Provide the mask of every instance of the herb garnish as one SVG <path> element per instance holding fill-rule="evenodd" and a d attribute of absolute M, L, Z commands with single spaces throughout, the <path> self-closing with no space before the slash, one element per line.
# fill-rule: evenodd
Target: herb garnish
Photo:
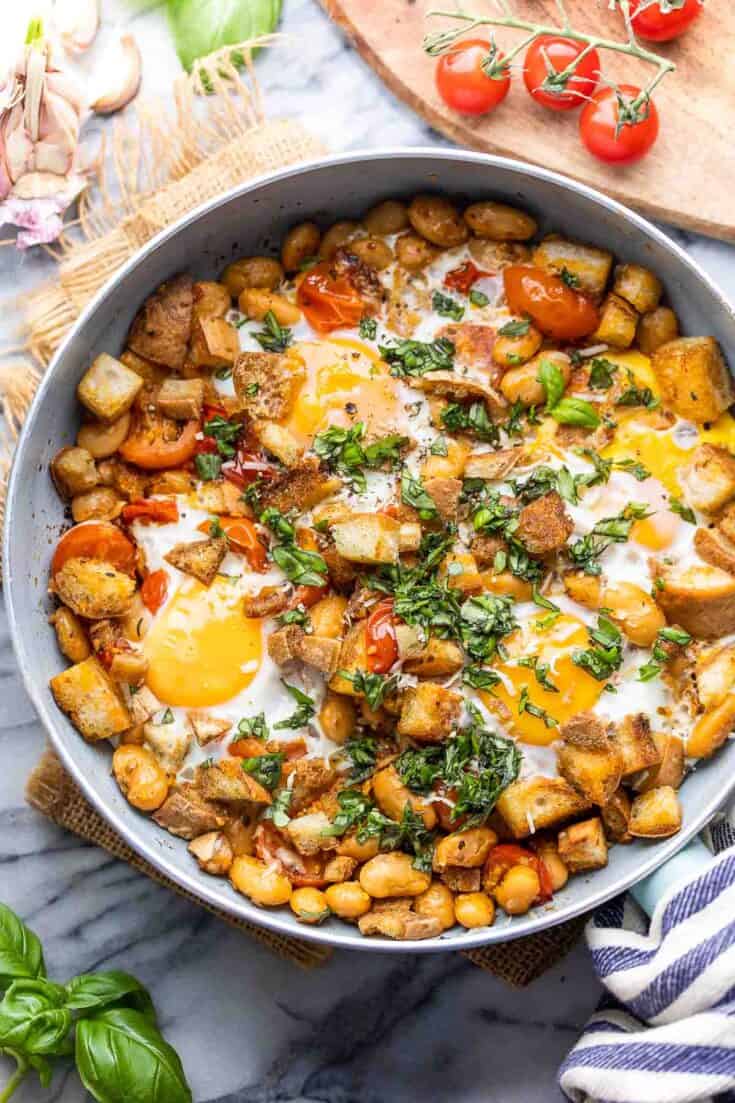
<path fill-rule="evenodd" d="M 390 695 L 398 686 L 398 675 L 386 675 L 359 670 L 352 672 L 342 669 L 337 672 L 339 676 L 350 682 L 357 694 L 363 694 L 371 710 L 377 710 L 382 704 L 386 696 Z"/>
<path fill-rule="evenodd" d="M 679 516 L 688 523 L 696 525 L 696 516 L 693 510 L 678 498 L 670 494 L 668 501 L 670 511 Z"/>
<path fill-rule="evenodd" d="M 399 462 L 401 450 L 408 444 L 408 438 L 397 434 L 388 435 L 364 447 L 361 442 L 364 435 L 364 423 L 358 422 L 350 429 L 333 426 L 319 433 L 314 439 L 313 449 L 325 465 L 348 480 L 355 490 L 363 492 L 368 488 L 363 468 L 377 469 L 387 463 L 394 466 Z"/>
<path fill-rule="evenodd" d="M 438 511 L 435 503 L 424 487 L 420 479 L 413 477 L 408 470 L 404 467 L 401 478 L 401 499 L 403 503 L 412 507 L 418 511 L 420 519 L 424 521 L 432 520 L 438 518 Z"/>
<path fill-rule="evenodd" d="M 473 288 L 469 292 L 469 300 L 472 305 L 478 307 L 482 307 L 487 306 L 490 300 L 486 294 Z"/>
<path fill-rule="evenodd" d="M 581 282 L 579 276 L 572 272 L 564 265 L 559 272 L 559 277 L 566 286 L 573 289 L 577 289 L 581 286 Z"/>
<path fill-rule="evenodd" d="M 451 297 L 435 289 L 432 296 L 432 309 L 439 315 L 443 317 L 448 317 L 456 321 L 461 321 L 465 313 L 464 308 L 455 300 Z"/>
<path fill-rule="evenodd" d="M 514 338 L 524 336 L 528 334 L 530 327 L 530 320 L 526 318 L 512 320 L 504 324 L 498 331 L 498 336 Z"/>
<path fill-rule="evenodd" d="M 254 716 L 241 719 L 238 724 L 236 731 L 236 736 L 240 738 L 254 738 L 265 742 L 269 737 L 269 730 L 265 718 L 265 714 L 262 712 Z"/>
<path fill-rule="evenodd" d="M 620 668 L 623 660 L 622 635 L 616 625 L 605 614 L 599 614 L 596 628 L 588 633 L 593 646 L 585 650 L 573 653 L 572 659 L 575 664 L 586 671 L 599 681 L 604 681 Z"/>
<path fill-rule="evenodd" d="M 465 601 L 460 610 L 460 631 L 463 644 L 470 657 L 480 662 L 488 661 L 495 654 L 499 641 L 513 631 L 517 626 L 513 611 L 514 600 L 511 596 L 486 593 L 471 597 Z"/>
<path fill-rule="evenodd" d="M 558 423 L 587 428 L 596 428 L 600 423 L 600 419 L 592 404 L 582 399 L 574 397 L 563 397 L 566 384 L 559 367 L 547 358 L 541 361 L 537 378 L 546 391 L 546 410 Z"/>
<path fill-rule="evenodd" d="M 591 532 L 568 547 L 568 554 L 573 563 L 589 575 L 597 575 L 601 573 L 601 567 L 597 560 L 612 543 L 625 543 L 629 537 L 633 524 L 651 515 L 647 504 L 630 502 L 621 513 L 615 516 L 602 519 L 595 524 Z"/>
<path fill-rule="evenodd" d="M 350 758 L 352 765 L 350 776 L 354 782 L 359 782 L 371 775 L 375 767 L 377 755 L 377 744 L 375 739 L 371 737 L 364 737 L 359 739 L 350 739 L 343 746 L 342 750 Z"/>
<path fill-rule="evenodd" d="M 277 828 L 285 828 L 290 821 L 289 811 L 292 795 L 292 790 L 283 788 L 274 794 L 271 805 L 267 807 L 263 814 L 264 818 L 271 820 Z"/>
<path fill-rule="evenodd" d="M 359 324 L 359 335 L 361 339 L 374 341 L 377 336 L 377 323 L 376 319 L 368 316 L 363 316 Z"/>
<path fill-rule="evenodd" d="M 518 705 L 518 715 L 525 713 L 542 720 L 547 728 L 558 727 L 558 722 L 548 711 L 533 703 L 530 699 L 528 687 L 522 687 Z"/>
<path fill-rule="evenodd" d="M 285 688 L 297 704 L 297 708 L 290 716 L 274 725 L 274 729 L 296 729 L 304 727 L 313 717 L 315 713 L 315 702 L 311 697 L 294 685 L 281 681 Z"/>
<path fill-rule="evenodd" d="M 273 311 L 268 311 L 264 318 L 264 330 L 254 333 L 254 337 L 264 350 L 272 352 L 282 352 L 291 345 L 293 340 L 292 329 L 280 326 Z"/>
<path fill-rule="evenodd" d="M 594 357 L 590 363 L 589 385 L 592 390 L 607 390 L 612 386 L 614 374 L 619 370 L 617 365 L 603 357 Z"/>
<path fill-rule="evenodd" d="M 468 404 L 450 403 L 442 409 L 441 414 L 442 425 L 451 432 L 467 432 L 488 443 L 497 444 L 500 439 L 499 428 L 490 418 L 484 401 L 478 400 Z"/>
<path fill-rule="evenodd" d="M 639 387 L 636 382 L 634 374 L 630 369 L 626 369 L 627 373 L 628 387 L 616 400 L 615 405 L 624 407 L 631 406 L 642 406 L 648 409 L 652 409 L 656 408 L 660 405 L 660 401 L 654 395 L 649 387 Z"/>
<path fill-rule="evenodd" d="M 277 752 L 241 759 L 241 768 L 260 784 L 270 791 L 274 790 L 280 782 L 283 762 L 285 755 L 281 752 Z"/>
<path fill-rule="evenodd" d="M 380 356 L 391 366 L 391 374 L 398 378 L 421 376 L 429 372 L 438 370 L 453 371 L 455 346 L 448 338 L 439 338 L 433 342 L 427 343 L 407 339 L 401 340 L 392 345 L 379 345 Z"/>
<path fill-rule="evenodd" d="M 671 643 L 681 646 L 687 646 L 692 640 L 691 635 L 682 629 L 671 627 L 666 627 L 659 630 L 652 651 L 652 658 L 638 670 L 638 680 L 642 682 L 650 681 L 659 674 L 670 657 L 664 644 Z"/>
<path fill-rule="evenodd" d="M 270 506 L 260 517 L 260 522 L 271 529 L 281 542 L 273 547 L 271 553 L 273 561 L 283 570 L 289 580 L 299 585 L 314 586 L 323 586 L 328 570 L 326 562 L 318 553 L 302 549 L 296 543 L 296 533 L 293 525 L 282 513 Z"/>

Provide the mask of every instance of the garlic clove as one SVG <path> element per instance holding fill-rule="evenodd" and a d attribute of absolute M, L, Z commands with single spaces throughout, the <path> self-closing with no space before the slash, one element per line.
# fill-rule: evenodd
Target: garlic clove
<path fill-rule="evenodd" d="M 140 52 L 133 35 L 125 35 L 121 38 L 115 62 L 110 57 L 110 63 L 105 71 L 113 74 L 108 87 L 90 106 L 95 113 L 105 115 L 113 113 L 125 107 L 136 95 L 140 87 L 142 64 Z"/>
<path fill-rule="evenodd" d="M 53 12 L 53 21 L 64 49 L 67 53 L 74 54 L 83 53 L 91 46 L 98 32 L 100 21 L 99 0 L 55 0 Z"/>
<path fill-rule="evenodd" d="M 55 70 L 49 70 L 46 74 L 46 92 L 59 96 L 69 104 L 80 117 L 83 113 L 85 108 L 85 97 L 80 85 L 66 74 Z"/>
<path fill-rule="evenodd" d="M 70 202 L 83 190 L 87 183 L 85 179 L 74 174 L 62 175 L 46 172 L 31 172 L 25 174 L 13 188 L 12 194 L 16 198 L 29 200 L 34 199 L 49 199 L 58 198 L 66 203 Z"/>

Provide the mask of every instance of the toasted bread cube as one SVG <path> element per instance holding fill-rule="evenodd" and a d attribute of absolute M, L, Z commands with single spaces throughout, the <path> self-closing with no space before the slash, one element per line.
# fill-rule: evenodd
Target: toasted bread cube
<path fill-rule="evenodd" d="M 191 363 L 200 368 L 215 368 L 233 365 L 240 352 L 238 335 L 235 327 L 221 317 L 203 317 L 193 323 L 190 356 Z"/>
<path fill-rule="evenodd" d="M 603 743 L 598 746 L 581 745 L 573 739 L 565 738 L 566 724 L 561 731 L 561 743 L 557 750 L 557 762 L 559 773 L 593 803 L 599 805 L 606 804 L 620 784 L 622 773 L 622 757 L 614 741 L 606 735 Z"/>
<path fill-rule="evenodd" d="M 190 542 L 183 542 L 174 546 L 164 557 L 167 562 L 183 572 L 191 575 L 207 586 L 211 585 L 217 575 L 220 566 L 227 552 L 228 545 L 225 537 L 212 537 Z"/>
<path fill-rule="evenodd" d="M 338 673 L 334 674 L 329 683 L 329 688 L 335 692 L 351 696 L 360 696 L 350 681 L 342 677 L 339 672 L 343 670 L 351 674 L 368 669 L 368 662 L 366 632 L 366 624 L 364 620 L 354 624 L 347 632 L 341 646 L 337 667 Z"/>
<path fill-rule="evenodd" d="M 489 481 L 496 481 L 506 478 L 515 467 L 524 462 L 528 454 L 524 448 L 518 446 L 494 452 L 490 451 L 470 454 L 464 467 L 464 479 L 478 478 Z"/>
<path fill-rule="evenodd" d="M 558 274 L 565 270 L 578 280 L 578 288 L 586 293 L 595 297 L 601 297 L 606 287 L 612 267 L 613 257 L 611 253 L 595 247 L 554 236 L 550 236 L 537 246 L 533 255 L 533 264 Z"/>
<path fill-rule="evenodd" d="M 430 637 L 426 643 L 404 657 L 403 669 L 405 673 L 422 678 L 435 678 L 448 677 L 463 668 L 463 654 L 461 648 L 453 641 Z"/>
<path fill-rule="evenodd" d="M 201 746 L 205 746 L 209 743 L 219 739 L 231 729 L 232 723 L 228 720 L 198 711 L 192 711 L 187 714 L 188 719 L 198 743 Z"/>
<path fill-rule="evenodd" d="M 695 665 L 695 677 L 698 699 L 705 710 L 711 710 L 722 702 L 735 685 L 735 644 L 719 647 L 709 648 L 697 655 Z"/>
<path fill-rule="evenodd" d="M 650 357 L 659 347 L 679 337 L 679 327 L 678 320 L 674 312 L 669 308 L 660 306 L 640 318 L 637 331 L 637 343 L 642 353 Z"/>
<path fill-rule="evenodd" d="M 730 503 L 723 511 L 719 517 L 717 523 L 717 527 L 720 532 L 731 541 L 735 543 L 735 503 Z"/>
<path fill-rule="evenodd" d="M 49 621 L 54 627 L 59 647 L 63 655 L 73 663 L 80 663 L 89 656 L 91 649 L 84 627 L 76 615 L 68 608 L 61 606 L 49 617 Z"/>
<path fill-rule="evenodd" d="M 633 789 L 640 794 L 661 786 L 669 786 L 677 790 L 683 781 L 685 764 L 684 747 L 682 740 L 673 734 L 656 732 L 652 734 L 660 757 L 659 763 L 648 768 L 633 779 Z"/>
<path fill-rule="evenodd" d="M 197 775 L 198 787 L 203 797 L 208 800 L 219 800 L 238 803 L 247 802 L 270 805 L 273 801 L 268 791 L 249 774 L 243 770 L 240 759 L 222 759 L 216 764 L 200 768 Z"/>
<path fill-rule="evenodd" d="M 424 375 L 412 378 L 412 385 L 430 395 L 435 395 L 459 402 L 478 400 L 484 401 L 490 418 L 502 418 L 507 414 L 508 404 L 501 394 L 493 387 L 483 381 L 453 372 L 441 370 L 430 372 Z"/>
<path fill-rule="evenodd" d="M 420 546 L 422 536 L 422 532 L 420 524 L 416 522 L 401 522 L 399 530 L 399 550 L 401 554 L 418 550 Z"/>
<path fill-rule="evenodd" d="M 620 787 L 600 809 L 600 814 L 604 825 L 606 836 L 611 842 L 620 843 L 630 842 L 632 837 L 629 832 L 629 825 L 631 805 L 631 800 L 624 788 Z"/>
<path fill-rule="evenodd" d="M 689 462 L 682 465 L 677 473 L 686 503 L 692 507 L 708 514 L 715 513 L 735 496 L 735 457 L 724 448 L 708 444 L 701 444 L 694 449 Z"/>
<path fill-rule="evenodd" d="M 193 304 L 193 320 L 222 317 L 231 309 L 232 301 L 229 291 L 223 284 L 213 281 L 198 281 L 193 284 L 192 292 Z"/>
<path fill-rule="evenodd" d="M 163 382 L 156 396 L 156 405 L 161 414 L 172 419 L 182 421 L 193 419 L 198 419 L 201 415 L 204 398 L 205 385 L 203 379 L 181 379 L 169 378 Z"/>
<path fill-rule="evenodd" d="M 543 829 L 557 826 L 573 816 L 581 814 L 590 808 L 590 802 L 563 778 L 532 777 L 515 781 L 505 789 L 498 800 L 496 808 L 515 838 L 523 838 Z"/>
<path fill-rule="evenodd" d="M 299 660 L 327 674 L 333 674 L 337 668 L 341 647 L 340 640 L 305 633 L 302 627 L 295 625 L 286 625 L 271 634 L 268 638 L 268 654 L 279 666 L 294 660 Z"/>
<path fill-rule="evenodd" d="M 273 507 L 284 513 L 292 509 L 302 512 L 312 508 L 341 488 L 341 480 L 322 471 L 316 458 L 309 457 L 301 461 L 293 468 L 282 475 L 271 480 L 263 487 L 261 498 L 263 508 Z"/>
<path fill-rule="evenodd" d="M 660 386 L 664 402 L 682 417 L 700 424 L 716 420 L 735 400 L 735 389 L 719 345 L 714 336 L 677 338 L 659 347 L 652 355 L 652 368 Z"/>
<path fill-rule="evenodd" d="M 303 446 L 289 430 L 273 421 L 258 421 L 253 423 L 253 431 L 262 446 L 288 468 L 296 467 L 301 461 L 304 451 Z"/>
<path fill-rule="evenodd" d="M 282 354 L 264 351 L 248 351 L 240 353 L 235 362 L 233 373 L 233 382 L 236 393 L 246 412 L 254 419 L 282 420 L 288 416 L 291 410 L 296 392 L 304 376 L 304 361 L 294 354 Z"/>
<path fill-rule="evenodd" d="M 135 590 L 134 579 L 101 560 L 74 557 L 67 560 L 54 577 L 53 588 L 63 603 L 79 616 L 89 619 L 98 619 L 121 616 L 129 609 Z"/>
<path fill-rule="evenodd" d="M 671 786 L 663 786 L 649 790 L 636 797 L 632 804 L 629 826 L 630 834 L 635 837 L 652 838 L 668 837 L 677 833 L 680 829 L 682 822 L 682 809 L 676 792 Z"/>
<path fill-rule="evenodd" d="M 70 499 L 77 495 L 90 490 L 98 485 L 100 479 L 94 459 L 91 454 L 85 448 L 77 447 L 65 447 L 58 452 L 52 461 L 50 466 L 51 474 L 59 494 L 66 499 Z"/>
<path fill-rule="evenodd" d="M 658 306 L 663 290 L 660 280 L 649 270 L 644 267 L 633 264 L 624 264 L 616 267 L 613 288 L 614 293 L 632 305 L 639 314 L 644 314 L 654 311 Z"/>
<path fill-rule="evenodd" d="M 128 710 L 122 701 L 110 677 L 93 655 L 71 667 L 52 678 L 49 684 L 56 703 L 69 717 L 73 724 L 86 740 L 93 742 L 119 734 L 131 726 L 131 718 Z"/>
<path fill-rule="evenodd" d="M 129 410 L 143 385 L 141 377 L 113 357 L 103 353 L 97 357 L 82 378 L 77 388 L 77 395 L 83 405 L 101 420 L 110 422 L 117 419 Z"/>
<path fill-rule="evenodd" d="M 225 827 L 226 819 L 222 807 L 209 802 L 193 784 L 181 784 L 172 788 L 167 798 L 153 816 L 155 822 L 173 835 L 188 840 L 194 839 L 209 831 Z"/>
<path fill-rule="evenodd" d="M 148 660 L 141 652 L 129 651 L 118 651 L 113 655 L 109 665 L 109 673 L 114 682 L 136 687 L 141 685 L 147 673 L 149 664 Z"/>
<path fill-rule="evenodd" d="M 146 685 L 142 685 L 133 692 L 127 692 L 125 696 L 131 718 L 131 725 L 136 726 L 142 725 L 154 715 L 161 707 L 161 703 Z"/>
<path fill-rule="evenodd" d="M 603 868 L 607 865 L 608 855 L 608 847 L 601 817 L 593 817 L 587 820 L 573 824 L 559 833 L 558 842 L 558 851 L 560 857 L 571 873 L 577 873 Z"/>
<path fill-rule="evenodd" d="M 483 578 L 479 571 L 474 555 L 470 552 L 456 551 L 448 554 L 443 561 L 440 570 L 440 576 L 450 588 L 462 591 L 462 593 L 475 593 L 483 588 Z"/>
<path fill-rule="evenodd" d="M 656 578 L 656 600 L 670 624 L 678 624 L 697 639 L 715 639 L 735 632 L 735 577 L 717 567 L 706 565 L 678 566 L 674 564 L 659 566 Z"/>
<path fill-rule="evenodd" d="M 456 478 L 434 477 L 425 481 L 424 486 L 427 492 L 434 502 L 439 515 L 445 522 L 450 523 L 456 522 L 460 496 L 462 491 L 462 481 Z"/>
<path fill-rule="evenodd" d="M 165 724 L 148 721 L 143 725 L 143 733 L 144 743 L 155 756 L 165 771 L 171 775 L 175 775 L 183 763 L 190 746 L 192 733 L 188 725 L 182 727 L 174 723 Z"/>
<path fill-rule="evenodd" d="M 397 940 L 413 940 L 437 937 L 442 933 L 442 925 L 440 920 L 433 916 L 422 916 L 411 910 L 408 904 L 395 901 L 387 901 L 392 907 L 386 909 L 379 907 L 384 902 L 379 901 L 370 911 L 358 919 L 358 926 L 362 936 L 379 935 Z"/>
<path fill-rule="evenodd" d="M 131 348 L 126 348 L 121 354 L 119 358 L 123 364 L 138 375 L 146 382 L 156 384 L 162 382 L 167 375 L 167 370 L 159 364 L 137 354 Z"/>
<path fill-rule="evenodd" d="M 435 743 L 442 742 L 454 728 L 459 720 L 462 706 L 462 695 L 433 682 L 424 682 L 407 690 L 403 698 L 401 712 L 397 727 L 398 734 L 412 738 L 418 742 Z"/>
<path fill-rule="evenodd" d="M 243 516 L 241 496 L 241 490 L 232 483 L 226 480 L 202 482 L 192 490 L 192 505 L 196 508 L 209 513 L 237 516 Z M 166 493 L 163 485 L 156 493 Z M 173 493 L 181 493 L 178 489 Z"/>
<path fill-rule="evenodd" d="M 174 370 L 181 369 L 185 361 L 192 328 L 193 304 L 193 282 L 190 275 L 180 274 L 160 285 L 154 294 L 148 298 L 134 320 L 128 339 L 129 347 L 139 356 Z"/>
<path fill-rule="evenodd" d="M 731 574 L 735 574 L 735 545 L 722 533 L 718 529 L 698 528 L 695 534 L 694 547 L 698 555 L 707 563 Z"/>
<path fill-rule="evenodd" d="M 699 758 L 710 757 L 725 741 L 735 729 L 735 693 L 730 693 L 722 702 L 698 718 L 687 740 L 686 753 L 690 758 Z"/>
<path fill-rule="evenodd" d="M 600 320 L 597 328 L 590 340 L 602 342 L 618 349 L 625 349 L 630 347 L 635 338 L 638 322 L 638 313 L 632 305 L 617 294 L 611 293 L 606 298 L 601 308 Z"/>
<path fill-rule="evenodd" d="M 399 658 L 404 664 L 405 670 L 405 661 L 409 660 L 414 656 L 420 654 L 425 647 L 424 636 L 419 628 L 402 623 L 394 624 L 394 629 Z"/>
<path fill-rule="evenodd" d="M 303 855 L 313 855 L 323 851 L 335 850 L 339 843 L 338 837 L 324 833 L 329 831 L 332 822 L 322 810 L 291 818 L 286 828 L 286 832 L 296 848 Z"/>
<path fill-rule="evenodd" d="M 650 731 L 650 722 L 647 716 L 641 712 L 624 717 L 614 729 L 613 737 L 621 756 L 622 764 L 622 776 L 627 777 L 636 772 L 657 764 L 660 760 L 659 753 Z"/>
<path fill-rule="evenodd" d="M 565 508 L 563 500 L 555 490 L 525 505 L 521 511 L 515 535 L 532 555 L 546 555 L 564 546 L 574 529 L 574 525 Z"/>
<path fill-rule="evenodd" d="M 338 553 L 349 561 L 366 564 L 389 564 L 398 562 L 400 548 L 399 544 L 400 526 L 398 521 L 383 514 L 371 513 L 353 514 L 351 520 L 334 524 L 331 530 Z"/>

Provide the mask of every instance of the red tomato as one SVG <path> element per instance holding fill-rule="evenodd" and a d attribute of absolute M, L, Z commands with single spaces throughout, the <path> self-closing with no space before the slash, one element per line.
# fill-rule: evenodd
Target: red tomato
<path fill-rule="evenodd" d="M 327 583 L 322 586 L 307 586 L 301 585 L 296 588 L 289 604 L 290 609 L 302 605 L 306 608 L 313 606 L 327 594 L 329 587 Z"/>
<path fill-rule="evenodd" d="M 604 88 L 597 92 L 585 106 L 580 116 L 580 135 L 589 152 L 603 162 L 614 164 L 633 164 L 647 154 L 655 142 L 659 131 L 659 116 L 653 100 L 643 104 L 637 112 L 638 121 L 621 121 L 621 106 L 627 109 L 640 93 L 640 89 L 630 85 L 621 85 L 618 91 L 612 88 Z"/>
<path fill-rule="evenodd" d="M 566 70 L 585 49 L 586 45 L 562 36 L 546 35 L 538 38 L 533 42 L 526 53 L 524 69 L 524 80 L 527 90 L 537 103 L 554 111 L 568 111 L 577 108 L 591 96 L 598 84 L 600 73 L 600 59 L 597 50 L 593 49 L 586 54 L 566 81 L 560 83 L 555 77 Z"/>
<path fill-rule="evenodd" d="M 51 566 L 51 573 L 53 577 L 69 558 L 88 558 L 102 560 L 123 572 L 132 575 L 135 571 L 136 553 L 134 545 L 119 528 L 109 522 L 84 522 L 70 529 L 61 538 L 54 553 Z"/>
<path fill-rule="evenodd" d="M 553 893 L 550 875 L 543 861 L 536 855 L 517 844 L 500 844 L 491 848 L 486 859 L 483 874 L 483 879 L 488 878 L 497 886 L 505 875 L 514 865 L 525 865 L 535 870 L 539 879 L 540 890 L 535 902 L 540 903 L 546 902 L 552 898 Z"/>
<path fill-rule="evenodd" d="M 276 862 L 294 886 L 309 886 L 322 887 L 327 883 L 323 876 L 323 860 L 315 856 L 302 856 L 287 842 L 271 822 L 266 821 L 259 823 L 254 836 L 256 856 L 266 863 Z"/>
<path fill-rule="evenodd" d="M 242 489 L 248 486 L 260 478 L 272 478 L 275 474 L 275 469 L 273 465 L 266 462 L 258 452 L 248 450 L 240 445 L 234 459 L 224 462 L 221 469 L 223 477 L 228 481 Z"/>
<path fill-rule="evenodd" d="M 456 788 L 447 786 L 444 781 L 436 781 L 433 786 L 434 793 L 440 798 L 431 802 L 441 826 L 445 831 L 452 831 L 459 830 L 468 818 L 466 814 L 453 818 L 454 806 L 458 793 Z"/>
<path fill-rule="evenodd" d="M 141 587 L 141 597 L 144 604 L 151 613 L 155 614 L 165 601 L 168 589 L 168 579 L 165 570 L 158 570 L 146 576 Z"/>
<path fill-rule="evenodd" d="M 133 430 L 120 447 L 119 452 L 123 459 L 146 470 L 154 470 L 181 466 L 190 460 L 195 455 L 197 446 L 197 434 L 201 428 L 198 420 L 193 419 L 186 422 L 178 438 L 173 441 L 167 441 L 156 431 L 142 427 Z"/>
<path fill-rule="evenodd" d="M 335 329 L 354 327 L 358 325 L 365 311 L 365 307 L 357 291 L 350 281 L 343 276 L 335 277 L 332 273 L 328 262 L 322 261 L 309 270 L 300 282 L 297 293 L 297 301 L 311 326 L 320 333 L 328 333 Z"/>
<path fill-rule="evenodd" d="M 254 523 L 246 518 L 221 516 L 218 521 L 226 536 L 231 547 L 236 551 L 244 554 L 252 571 L 262 572 L 266 565 L 266 548 L 260 540 L 257 529 Z M 198 530 L 209 535 L 212 522 L 206 521 L 198 525 Z"/>
<path fill-rule="evenodd" d="M 174 499 L 147 499 L 143 498 L 134 501 L 123 508 L 121 516 L 124 523 L 129 524 L 136 520 L 148 524 L 152 523 L 163 524 L 176 522 L 179 518 L 178 506 Z"/>
<path fill-rule="evenodd" d="M 195 447 L 195 455 L 218 452 L 218 448 L 216 440 L 212 437 L 208 436 L 204 436 L 200 439 L 197 439 Z"/>
<path fill-rule="evenodd" d="M 540 268 L 531 266 L 511 265 L 503 271 L 505 292 L 509 307 L 514 314 L 527 314 L 544 334 L 557 339 L 572 340 L 589 335 L 597 328 L 599 317 L 597 309 L 590 299 L 568 287 L 561 278 Z"/>
<path fill-rule="evenodd" d="M 256 738 L 250 737 L 244 737 L 233 741 L 228 746 L 227 750 L 230 755 L 243 758 L 260 757 L 268 753 L 265 744 Z"/>
<path fill-rule="evenodd" d="M 662 10 L 661 0 L 633 0 L 631 8 L 632 25 L 637 35 L 642 39 L 659 42 L 668 41 L 681 35 L 700 15 L 703 7 L 702 0 L 685 0 L 681 6 L 673 8 L 668 2 L 663 5 L 666 10 Z"/>
<path fill-rule="evenodd" d="M 392 599 L 385 599 L 378 603 L 367 618 L 366 631 L 367 653 L 367 663 L 369 672 L 381 674 L 387 673 L 396 661 L 398 657 L 398 648 L 396 636 Z"/>
<path fill-rule="evenodd" d="M 507 96 L 511 82 L 510 71 L 505 67 L 497 77 L 489 77 L 482 66 L 491 58 L 498 63 L 502 58 L 502 53 L 495 53 L 494 48 L 488 40 L 471 39 L 455 43 L 439 60 L 436 72 L 436 83 L 440 96 L 449 107 L 463 114 L 476 116 L 490 112 Z"/>
<path fill-rule="evenodd" d="M 448 271 L 443 280 L 444 286 L 463 294 L 468 294 L 475 282 L 484 277 L 493 276 L 493 273 L 480 270 L 472 261 L 467 260 L 456 268 Z"/>

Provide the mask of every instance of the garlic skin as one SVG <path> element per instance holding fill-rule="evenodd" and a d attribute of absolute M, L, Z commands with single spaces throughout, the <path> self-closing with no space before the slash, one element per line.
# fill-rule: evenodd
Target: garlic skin
<path fill-rule="evenodd" d="M 74 55 L 83 53 L 93 44 L 99 29 L 100 21 L 99 0 L 55 0 L 53 11 L 53 22 L 65 52 Z"/>
<path fill-rule="evenodd" d="M 121 37 L 118 47 L 108 59 L 105 69 L 107 85 L 91 105 L 92 110 L 98 115 L 108 115 L 124 108 L 137 94 L 140 88 L 142 73 L 142 61 L 140 51 L 135 39 L 130 33 Z"/>

